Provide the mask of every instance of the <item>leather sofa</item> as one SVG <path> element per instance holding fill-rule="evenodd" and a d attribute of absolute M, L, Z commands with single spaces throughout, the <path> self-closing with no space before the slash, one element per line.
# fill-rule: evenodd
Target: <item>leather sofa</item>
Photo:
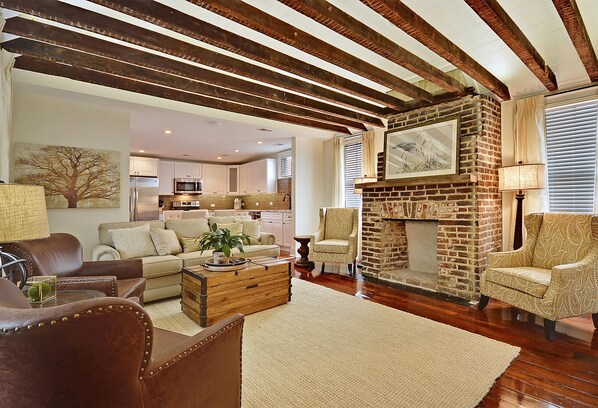
<path fill-rule="evenodd" d="M 145 256 L 140 258 L 143 265 L 143 276 L 147 280 L 144 300 L 149 301 L 178 296 L 181 292 L 181 273 L 183 267 L 199 265 L 212 258 L 212 250 L 207 250 L 202 253 L 199 251 L 185 252 L 169 255 L 163 255 Z M 249 216 L 226 216 L 224 217 L 211 217 L 207 219 L 180 219 L 165 221 L 142 221 L 107 223 L 100 224 L 98 228 L 99 238 L 99 244 L 92 251 L 92 257 L 94 261 L 116 260 L 121 259 L 121 254 L 116 249 L 109 230 L 136 227 L 148 224 L 151 228 L 175 230 L 177 237 L 199 237 L 203 232 L 208 232 L 211 224 L 228 224 L 252 220 Z M 244 245 L 245 257 L 262 256 L 278 257 L 280 253 L 280 248 L 273 233 L 261 233 L 258 242 L 252 245 Z M 238 255 L 239 251 L 235 248 L 233 254 Z"/>
<path fill-rule="evenodd" d="M 155 328 L 143 308 L 131 300 L 120 298 L 96 298 L 48 308 L 32 309 L 24 296 L 13 283 L 5 279 L 0 279 L 0 387 L 0 405 L 7 407 L 240 407 L 241 389 L 241 341 L 244 318 L 240 313 L 221 321 L 191 337 Z"/>
<path fill-rule="evenodd" d="M 78 289 L 97 290 L 103 292 L 108 296 L 115 296 L 127 298 L 137 297 L 143 305 L 143 296 L 145 289 L 145 279 L 143 278 L 142 263 L 136 259 L 112 261 L 103 263 L 95 262 L 84 262 L 81 242 L 74 236 L 66 233 L 52 233 L 48 238 L 25 241 L 20 241 L 4 244 L 4 249 L 26 260 L 25 265 L 28 276 L 56 275 L 58 277 L 57 284 L 57 290 L 74 290 Z"/>

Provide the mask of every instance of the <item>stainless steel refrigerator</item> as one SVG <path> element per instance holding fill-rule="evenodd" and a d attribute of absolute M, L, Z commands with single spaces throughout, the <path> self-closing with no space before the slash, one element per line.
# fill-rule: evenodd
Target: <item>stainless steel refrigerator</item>
<path fill-rule="evenodd" d="M 131 177 L 130 180 L 129 207 L 130 217 L 130 221 L 151 220 L 158 220 L 159 206 L 159 182 L 158 178 L 146 177 Z"/>

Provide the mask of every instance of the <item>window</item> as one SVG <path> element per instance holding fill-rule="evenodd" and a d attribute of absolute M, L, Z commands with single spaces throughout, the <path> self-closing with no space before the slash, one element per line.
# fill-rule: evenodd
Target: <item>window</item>
<path fill-rule="evenodd" d="M 361 208 L 361 194 L 354 194 L 354 179 L 357 178 L 362 177 L 362 147 L 361 138 L 358 136 L 345 139 L 345 153 L 344 157 L 345 161 L 345 206 L 348 208 Z"/>
<path fill-rule="evenodd" d="M 282 152 L 278 154 L 278 178 L 288 178 L 292 177 L 292 150 L 287 150 L 289 151 Z"/>
<path fill-rule="evenodd" d="M 581 212 L 590 213 L 594 212 L 596 196 L 596 160 L 598 117 L 598 100 L 582 102 L 546 109 L 547 153 L 548 187 L 549 191 L 550 212 Z"/>

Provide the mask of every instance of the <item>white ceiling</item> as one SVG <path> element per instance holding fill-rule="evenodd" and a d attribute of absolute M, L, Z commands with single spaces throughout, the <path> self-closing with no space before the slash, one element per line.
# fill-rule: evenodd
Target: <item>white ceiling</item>
<path fill-rule="evenodd" d="M 216 162 L 216 157 L 229 154 L 222 162 L 237 162 L 289 148 L 291 137 L 307 137 L 330 138 L 332 133 L 208 109 L 146 96 L 130 96 L 128 92 L 104 89 L 100 91 L 94 90 L 101 87 L 86 84 L 80 88 L 91 94 L 130 102 L 132 151 L 146 150 L 146 155 L 175 158 L 183 158 Z M 513 98 L 547 92 L 541 83 L 503 42 L 471 9 L 463 0 L 402 0 L 407 5 L 507 85 Z M 554 72 L 560 89 L 589 84 L 589 78 L 553 5 L 550 0 L 498 0 L 502 7 L 506 10 Z M 411 82 L 416 82 L 421 78 L 274 0 L 243 0 L 375 65 Z M 183 0 L 159 0 L 160 2 L 302 60 L 384 92 L 389 89 L 245 27 Z M 357 0 L 329 0 L 329 2 L 358 18 L 384 35 L 444 71 L 451 71 L 454 67 Z M 244 60 L 248 59 L 208 45 L 168 30 L 82 0 L 62 0 L 67 3 L 103 13 L 176 38 Z M 598 0 L 576 0 L 595 50 L 598 43 Z M 49 81 L 38 81 L 27 75 L 25 81 L 34 82 L 48 86 Z M 255 130 L 262 127 L 276 129 L 271 134 Z M 63 87 L 67 81 L 56 79 L 55 87 Z M 162 133 L 166 129 L 173 129 L 173 134 L 167 137 Z M 220 126 L 209 125 L 210 120 L 222 121 Z M 265 144 L 257 145 L 257 140 L 263 140 Z M 28 73 L 33 76 L 46 76 Z"/>

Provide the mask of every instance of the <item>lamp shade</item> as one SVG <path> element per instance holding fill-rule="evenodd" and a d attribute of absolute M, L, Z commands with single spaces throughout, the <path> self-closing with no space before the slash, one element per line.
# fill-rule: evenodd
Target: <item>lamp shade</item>
<path fill-rule="evenodd" d="M 354 181 L 354 194 L 362 194 L 363 190 L 361 188 L 355 187 L 359 184 L 364 184 L 377 182 L 377 178 L 375 177 L 369 177 L 365 176 L 361 178 L 355 178 Z"/>
<path fill-rule="evenodd" d="M 0 243 L 7 242 L 45 238 L 49 237 L 49 227 L 43 186 L 34 186 L 14 184 L 0 184 Z"/>
<path fill-rule="evenodd" d="M 540 163 L 534 164 L 521 164 L 499 168 L 499 191 L 530 190 L 544 188 L 545 165 Z"/>

